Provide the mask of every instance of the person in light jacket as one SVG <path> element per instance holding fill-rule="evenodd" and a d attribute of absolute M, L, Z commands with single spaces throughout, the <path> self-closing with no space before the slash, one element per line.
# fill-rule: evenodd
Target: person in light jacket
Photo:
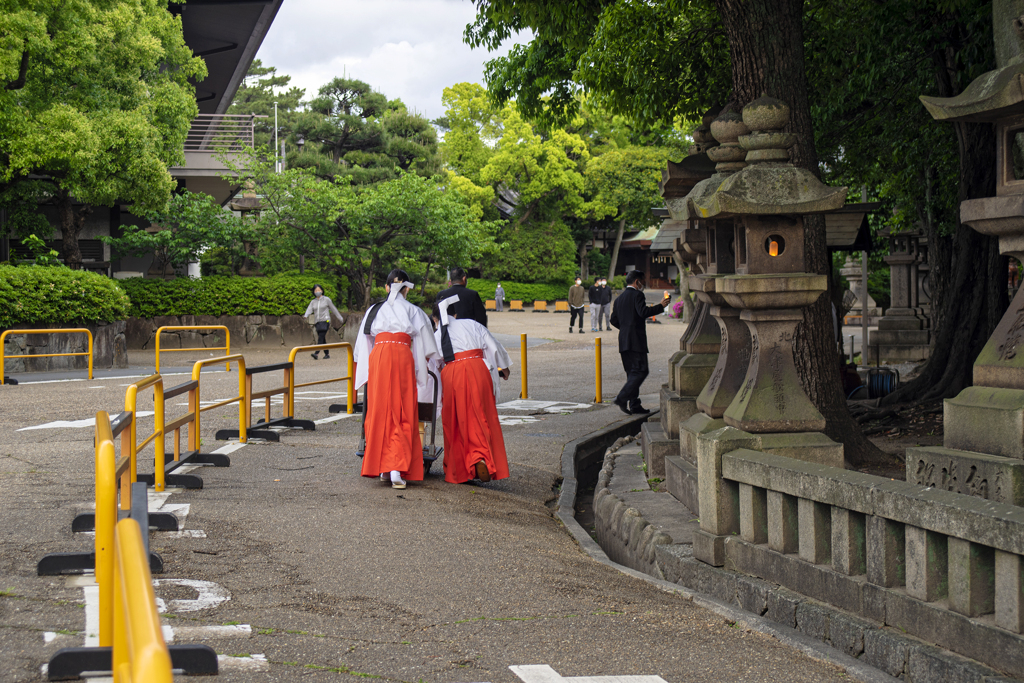
<path fill-rule="evenodd" d="M 503 312 L 503 304 L 505 296 L 505 292 L 501 285 L 500 280 L 497 284 L 495 292 L 496 312 Z"/>
<path fill-rule="evenodd" d="M 322 286 L 318 284 L 312 288 L 313 298 L 303 315 L 308 319 L 309 315 L 314 315 L 314 325 L 317 335 L 317 344 L 326 344 L 326 334 L 330 326 L 332 313 L 335 317 L 339 328 L 344 322 L 344 318 L 338 311 L 329 297 L 324 295 Z M 310 354 L 315 361 L 319 359 L 319 350 Z M 329 360 L 329 349 L 324 349 L 324 358 Z"/>

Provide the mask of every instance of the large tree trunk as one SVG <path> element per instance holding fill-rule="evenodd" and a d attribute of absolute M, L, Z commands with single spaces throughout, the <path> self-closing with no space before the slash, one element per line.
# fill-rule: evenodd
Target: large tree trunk
<path fill-rule="evenodd" d="M 78 238 L 84 225 L 85 218 L 91 211 L 91 207 L 84 205 L 77 213 L 74 209 L 70 193 L 63 189 L 58 189 L 57 203 L 62 239 L 62 257 L 66 266 L 72 269 L 81 269 L 82 259 Z"/>
<path fill-rule="evenodd" d="M 580 275 L 581 279 L 585 281 L 589 279 L 588 256 L 588 251 L 585 240 L 580 244 L 579 251 Z"/>
<path fill-rule="evenodd" d="M 923 221 L 928 235 L 934 340 L 934 346 L 928 361 L 915 379 L 883 399 L 883 404 L 914 400 L 921 401 L 952 397 L 972 383 L 973 363 L 1007 307 L 1007 259 L 999 255 L 997 238 L 984 236 L 961 223 L 953 235 L 940 235 L 936 224 L 925 215 Z M 954 123 L 959 149 L 958 197 L 960 201 L 995 195 L 996 141 L 993 127 L 989 124 Z M 963 88 L 956 79 L 957 71 L 954 56 L 946 51 L 933 53 L 939 96 L 953 97 Z"/>
<path fill-rule="evenodd" d="M 624 232 L 626 220 L 625 218 L 621 218 L 618 226 L 616 238 L 611 257 L 607 279 L 612 280 L 614 277 L 617 265 L 617 261 Z"/>
<path fill-rule="evenodd" d="M 819 174 L 808 93 L 803 46 L 803 0 L 715 0 L 730 47 L 733 83 L 733 104 L 740 108 L 765 93 L 787 103 L 791 109 L 791 121 L 786 130 L 797 135 L 797 142 L 792 151 L 792 162 Z M 794 353 L 801 381 L 809 397 L 826 419 L 826 434 L 844 445 L 847 461 L 856 466 L 888 458 L 864 437 L 859 426 L 850 416 L 841 387 L 831 308 L 831 297 L 826 293 L 804 311 L 804 321 L 797 329 Z M 827 274 L 832 270 L 825 237 L 824 220 L 819 215 L 805 218 L 805 266 L 810 273 Z"/>

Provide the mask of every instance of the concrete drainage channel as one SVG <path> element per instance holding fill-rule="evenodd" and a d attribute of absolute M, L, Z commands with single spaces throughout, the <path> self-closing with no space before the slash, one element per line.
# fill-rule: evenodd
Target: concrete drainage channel
<path fill-rule="evenodd" d="M 595 560 L 677 595 L 751 631 L 767 634 L 817 660 L 830 662 L 861 681 L 877 682 L 897 680 L 881 669 L 886 669 L 908 680 L 975 681 L 989 683 L 1012 680 L 993 677 L 994 673 L 967 660 L 916 640 L 878 627 L 764 581 L 701 563 L 685 552 L 686 546 L 672 544 L 672 538 L 643 517 L 638 509 L 624 506 L 608 488 L 617 452 L 638 439 L 642 424 L 654 414 L 627 418 L 566 444 L 562 456 L 562 483 L 558 501 L 558 517 L 583 550 Z M 577 506 L 591 487 L 595 489 L 594 508 L 598 536 L 612 552 L 614 560 L 576 519 Z M 829 639 L 860 640 L 861 646 L 847 649 L 860 652 L 861 660 L 829 644 Z M 750 602 L 767 607 L 759 614 L 743 609 Z M 911 671 L 913 657 L 929 659 Z M 770 619 L 779 615 L 791 625 Z M 830 624 L 835 624 L 836 634 L 830 634 Z M 937 675 L 922 678 L 926 670 Z M 612 512 L 602 516 L 599 507 Z M 612 531 L 612 519 L 619 529 Z"/>

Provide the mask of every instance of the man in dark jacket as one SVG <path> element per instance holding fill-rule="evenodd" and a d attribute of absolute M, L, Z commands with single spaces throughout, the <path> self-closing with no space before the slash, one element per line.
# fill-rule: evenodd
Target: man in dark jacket
<path fill-rule="evenodd" d="M 455 295 L 459 295 L 459 301 L 453 305 L 455 314 L 461 319 L 472 319 L 487 327 L 487 317 L 484 305 L 477 292 L 466 287 L 468 273 L 462 268 L 456 268 L 451 271 L 450 287 L 440 292 L 436 298 L 436 303 Z"/>
<path fill-rule="evenodd" d="M 645 414 L 651 412 L 642 406 L 639 399 L 640 386 L 649 374 L 646 326 L 646 319 L 663 312 L 666 304 L 671 300 L 667 291 L 662 302 L 654 306 L 647 306 L 643 291 L 645 284 L 645 274 L 637 269 L 628 273 L 626 277 L 627 286 L 614 302 L 610 323 L 618 329 L 619 350 L 627 380 L 614 401 L 625 414 Z"/>
<path fill-rule="evenodd" d="M 600 278 L 595 278 L 594 284 L 588 289 L 588 301 L 590 305 L 590 317 L 592 332 L 598 331 L 597 324 L 601 309 L 599 288 Z"/>
<path fill-rule="evenodd" d="M 602 278 L 598 288 L 598 292 L 600 307 L 598 317 L 598 331 L 602 330 L 602 320 L 603 322 L 603 329 L 611 330 L 609 315 L 610 316 L 613 297 L 612 288 L 608 286 L 606 278 Z"/>

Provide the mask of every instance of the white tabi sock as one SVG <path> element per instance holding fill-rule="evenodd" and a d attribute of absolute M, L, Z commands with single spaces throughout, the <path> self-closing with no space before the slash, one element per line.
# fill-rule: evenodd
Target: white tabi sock
<path fill-rule="evenodd" d="M 391 482 L 393 483 L 402 484 L 406 483 L 401 477 L 401 473 L 396 470 L 390 472 Z"/>

